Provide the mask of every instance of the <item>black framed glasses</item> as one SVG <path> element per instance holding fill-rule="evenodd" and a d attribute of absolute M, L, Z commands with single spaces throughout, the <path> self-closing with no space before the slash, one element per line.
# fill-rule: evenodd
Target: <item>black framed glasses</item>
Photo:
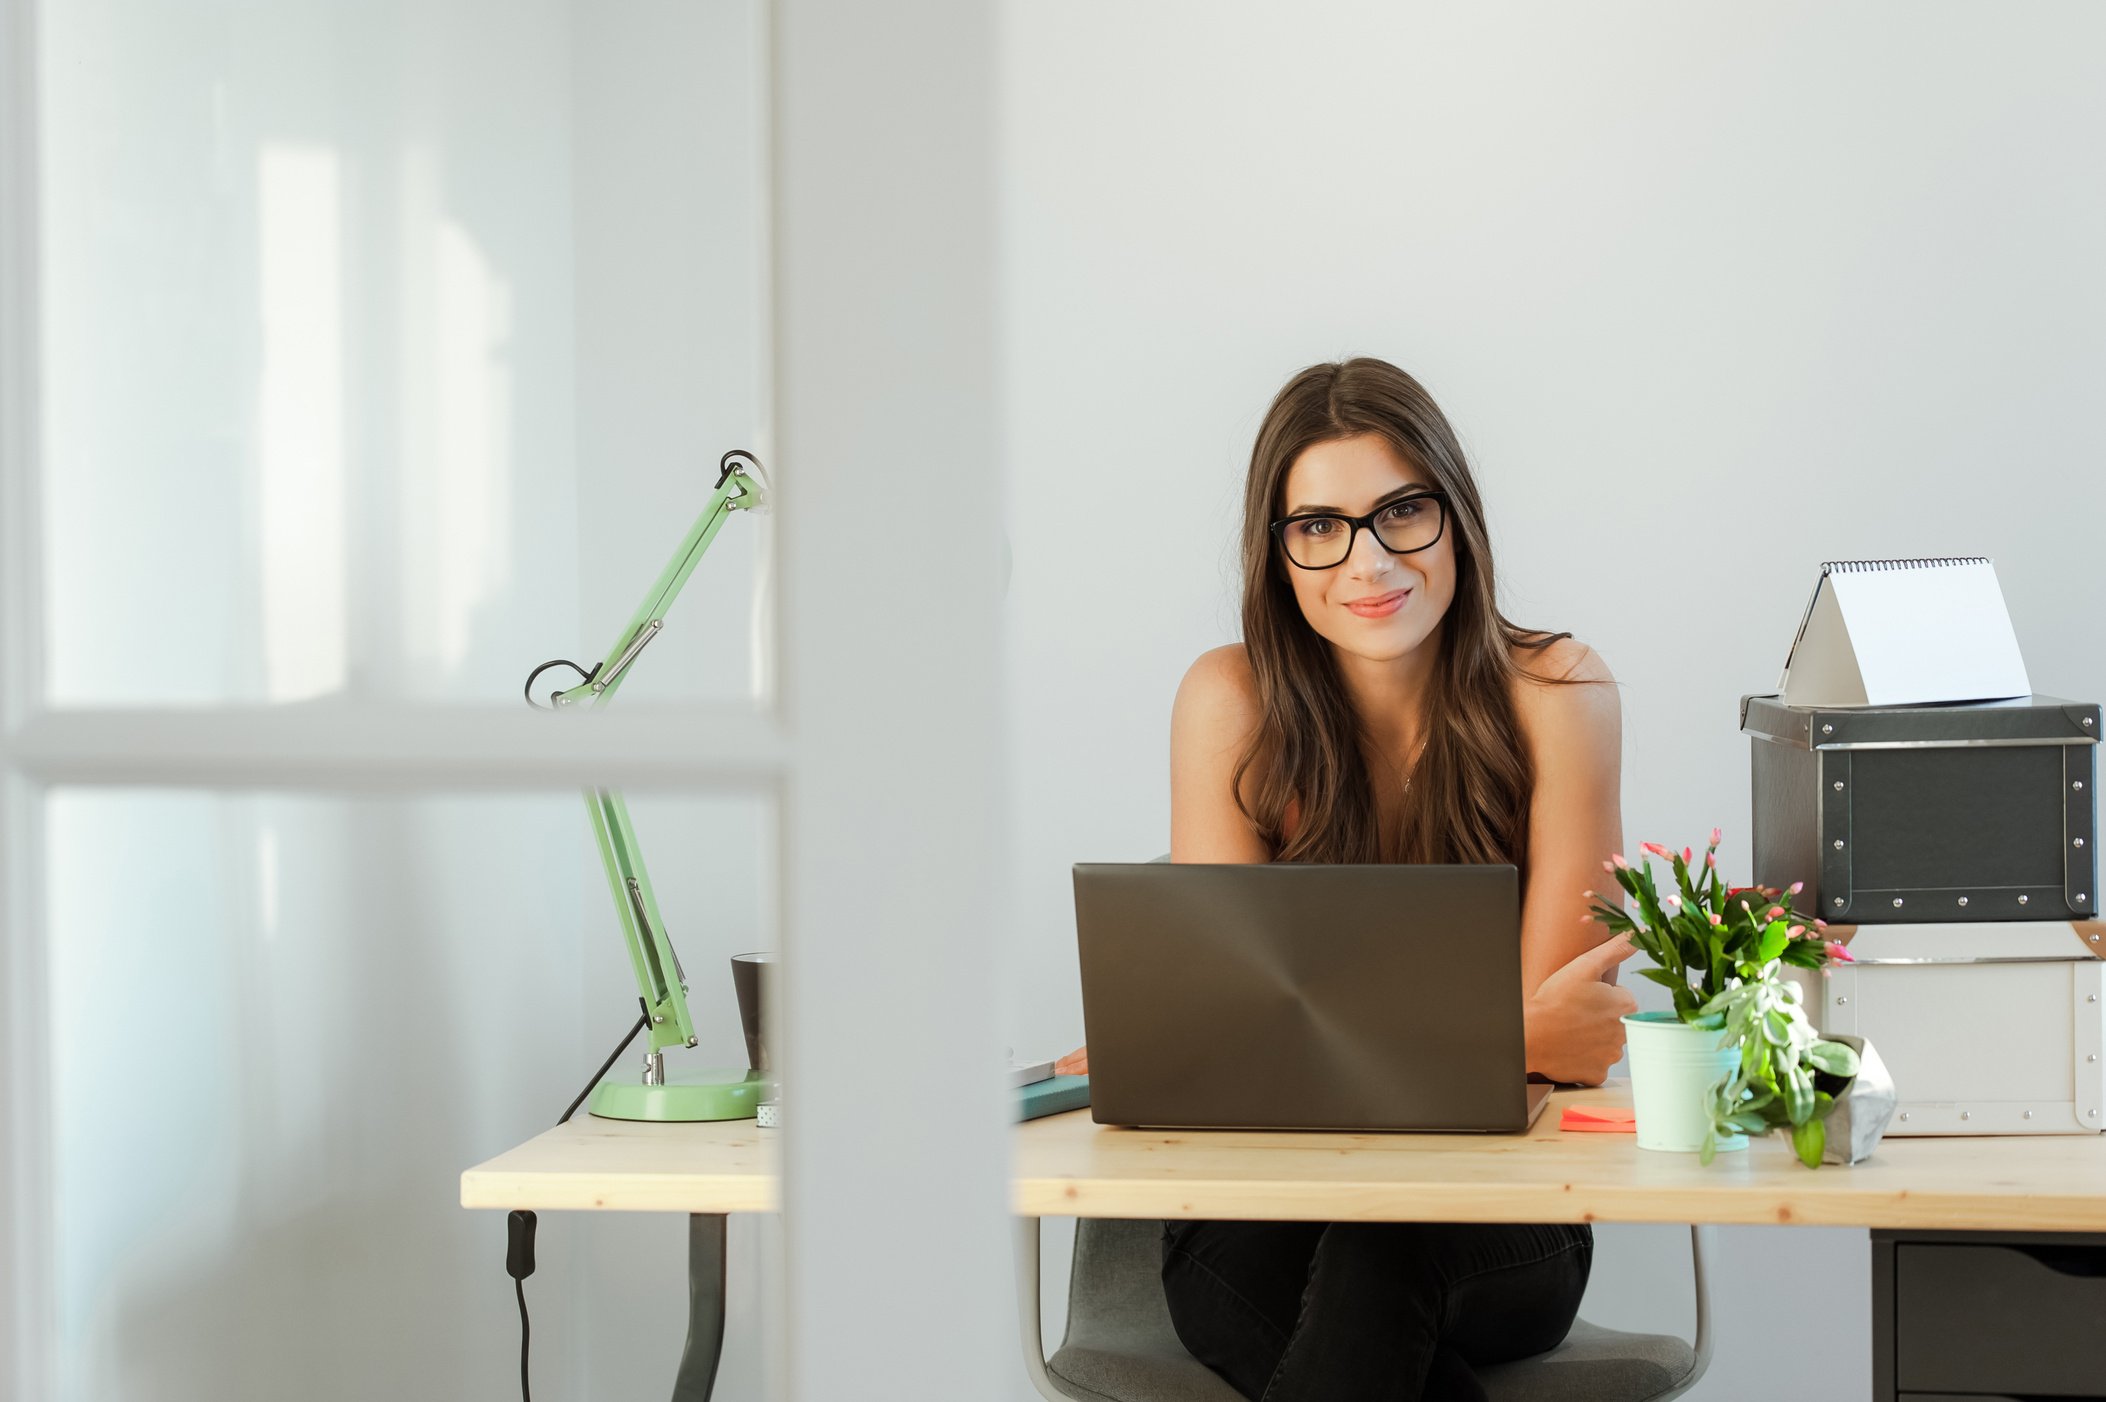
<path fill-rule="evenodd" d="M 1437 489 L 1393 500 L 1358 518 L 1336 513 L 1303 513 L 1272 522 L 1271 527 L 1289 561 L 1300 568 L 1314 570 L 1333 568 L 1348 560 L 1361 529 L 1368 529 L 1385 549 L 1394 554 L 1409 554 L 1429 548 L 1440 540 L 1445 524 L 1445 494 Z"/>

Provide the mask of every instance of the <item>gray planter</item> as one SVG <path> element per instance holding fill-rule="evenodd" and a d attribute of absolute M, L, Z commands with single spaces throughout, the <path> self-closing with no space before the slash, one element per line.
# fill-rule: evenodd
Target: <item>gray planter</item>
<path fill-rule="evenodd" d="M 1826 1143 L 1822 1163 L 1852 1165 L 1870 1157 L 1898 1106 L 1898 1096 L 1893 1080 L 1875 1049 L 1860 1036 L 1834 1034 L 1823 1039 L 1848 1045 L 1859 1055 L 1860 1071 L 1838 1097 L 1826 1123 Z"/>

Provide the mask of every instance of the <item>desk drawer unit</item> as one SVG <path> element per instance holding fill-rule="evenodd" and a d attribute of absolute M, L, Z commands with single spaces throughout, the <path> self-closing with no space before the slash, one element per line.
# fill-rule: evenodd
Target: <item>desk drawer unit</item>
<path fill-rule="evenodd" d="M 1966 1397 L 2090 1399 L 2106 1394 L 2106 1235 L 2026 1234 L 1874 1232 L 1875 1399 L 1885 1402 L 1920 1396 L 1957 1402 Z"/>

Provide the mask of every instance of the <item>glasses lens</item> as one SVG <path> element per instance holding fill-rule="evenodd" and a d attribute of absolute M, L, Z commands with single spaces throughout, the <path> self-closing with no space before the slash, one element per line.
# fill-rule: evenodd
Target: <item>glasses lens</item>
<path fill-rule="evenodd" d="M 1312 516 L 1291 519 L 1281 532 L 1283 544 L 1291 560 L 1304 568 L 1328 568 L 1345 560 L 1353 533 L 1351 523 L 1339 517 Z"/>
<path fill-rule="evenodd" d="M 1441 502 L 1437 497 L 1423 496 L 1401 500 L 1386 507 L 1375 517 L 1374 530 L 1379 540 L 1393 552 L 1408 552 L 1423 549 L 1435 542 L 1441 533 L 1443 519 Z"/>

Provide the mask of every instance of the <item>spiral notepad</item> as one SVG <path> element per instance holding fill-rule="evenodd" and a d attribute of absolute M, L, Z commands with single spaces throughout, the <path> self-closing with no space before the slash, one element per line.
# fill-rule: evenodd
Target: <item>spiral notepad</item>
<path fill-rule="evenodd" d="M 1778 689 L 1786 706 L 1878 706 L 2002 699 L 2028 695 L 2032 690 L 1991 560 L 1981 556 L 1825 562 L 1795 639 Z"/>

